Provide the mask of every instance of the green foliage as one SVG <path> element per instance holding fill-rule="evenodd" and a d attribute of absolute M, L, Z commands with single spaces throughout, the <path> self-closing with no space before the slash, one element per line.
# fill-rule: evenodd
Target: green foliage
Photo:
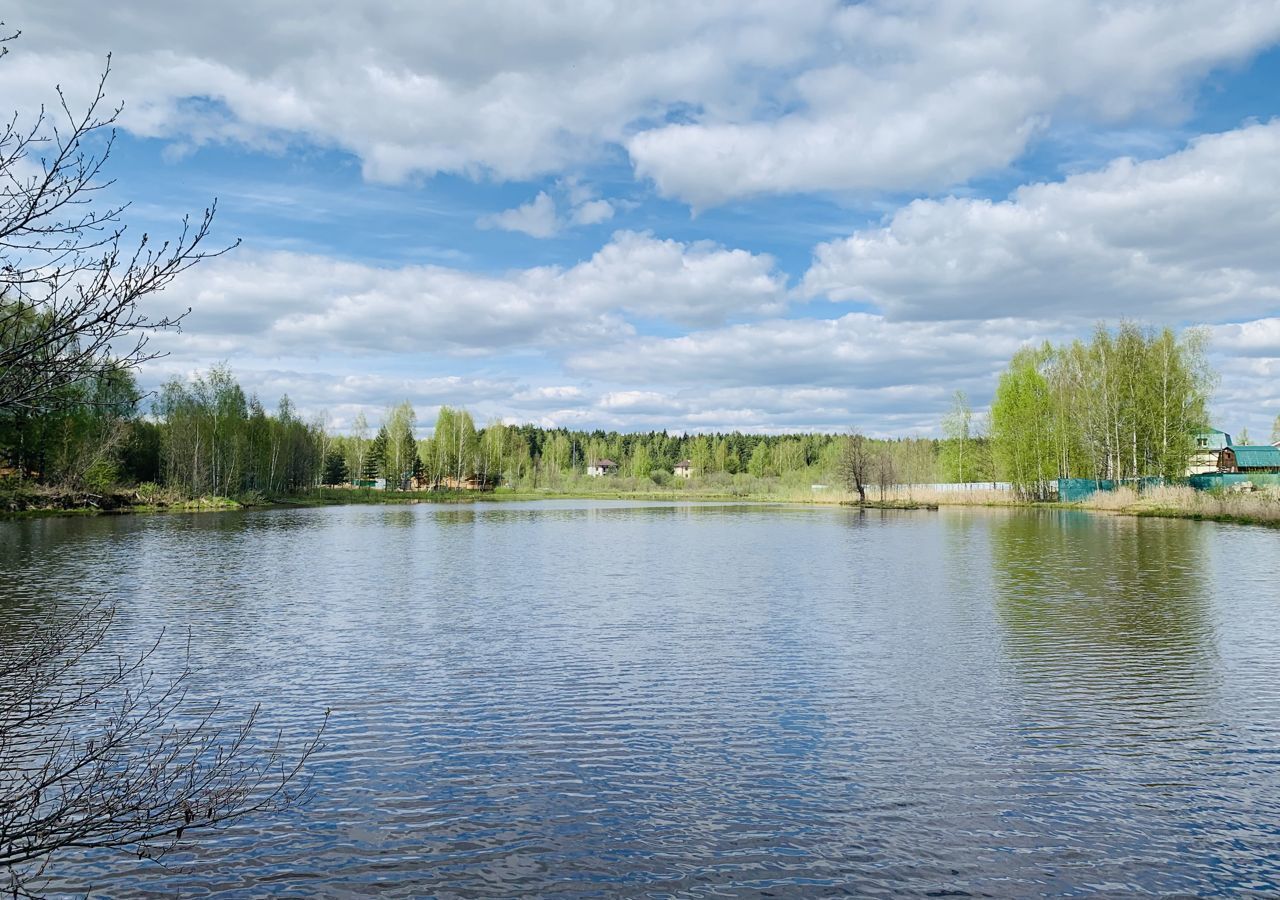
<path fill-rule="evenodd" d="M 748 471 L 752 476 L 760 478 L 771 472 L 772 462 L 769 446 L 764 442 L 759 442 L 753 450 L 748 465 Z"/>
<path fill-rule="evenodd" d="M 1206 334 L 1194 328 L 1177 338 L 1170 330 L 1146 331 L 1126 321 L 1113 332 L 1100 324 L 1090 342 L 1018 351 L 1000 380 L 991 411 L 991 447 L 997 473 L 1014 483 L 1022 495 L 1042 499 L 1048 495 L 1048 482 L 1059 477 L 1121 479 L 1157 476 L 1167 478 L 1182 477 L 1195 450 L 1193 433 L 1207 425 L 1207 404 L 1215 379 L 1205 360 Z"/>
<path fill-rule="evenodd" d="M 332 450 L 326 455 L 321 480 L 321 484 L 332 486 L 346 483 L 348 473 L 346 461 L 342 453 L 336 450 Z"/>
<path fill-rule="evenodd" d="M 943 429 L 946 439 L 941 449 L 940 460 L 944 480 L 953 483 L 968 483 L 982 480 L 973 428 L 973 414 L 964 391 L 957 390 L 954 395 L 952 408 L 943 419 Z"/>
<path fill-rule="evenodd" d="M 12 409 L 0 413 L 0 466 L 13 470 L 20 480 L 77 489 L 84 488 L 99 491 L 119 477 L 131 475 L 130 466 L 125 452 L 137 424 L 138 391 L 131 373 L 118 368 L 59 387 L 47 397 L 49 404 L 40 410 Z"/>
<path fill-rule="evenodd" d="M 139 484 L 136 489 L 136 493 L 140 502 L 150 505 L 159 501 L 164 495 L 164 489 L 158 484 L 152 481 L 148 481 Z"/>
<path fill-rule="evenodd" d="M 169 488 L 189 497 L 215 496 L 232 497 L 256 491 L 269 495 L 290 494 L 315 485 L 321 473 L 324 436 L 321 424 L 301 421 L 288 397 L 282 397 L 275 416 L 268 415 L 257 398 L 247 398 L 226 367 L 217 367 L 184 383 L 174 379 L 163 387 L 153 410 L 159 421 L 163 481 Z"/>

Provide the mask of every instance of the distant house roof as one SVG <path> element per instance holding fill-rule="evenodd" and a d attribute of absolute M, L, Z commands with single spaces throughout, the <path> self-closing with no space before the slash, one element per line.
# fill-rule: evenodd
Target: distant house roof
<path fill-rule="evenodd" d="M 692 468 L 691 460 L 686 459 L 678 462 L 675 467 L 678 468 Z"/>
<path fill-rule="evenodd" d="M 1234 455 L 1237 467 L 1242 469 L 1249 468 L 1280 468 L 1280 448 L 1272 445 L 1248 445 L 1244 446 L 1233 446 L 1228 448 Z"/>
<path fill-rule="evenodd" d="M 1229 433 L 1214 428 L 1205 428 L 1196 431 L 1194 435 L 1197 445 L 1201 452 L 1216 452 L 1231 445 L 1232 439 Z"/>
<path fill-rule="evenodd" d="M 593 461 L 590 465 L 594 467 L 607 468 L 613 467 L 616 468 L 618 464 L 610 459 L 602 459 Z"/>

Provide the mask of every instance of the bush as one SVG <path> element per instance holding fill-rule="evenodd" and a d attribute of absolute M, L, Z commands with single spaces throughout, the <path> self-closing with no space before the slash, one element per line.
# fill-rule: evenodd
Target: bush
<path fill-rule="evenodd" d="M 148 481 L 138 485 L 135 492 L 138 500 L 143 504 L 152 505 L 165 498 L 166 491 L 159 485 L 154 482 Z"/>
<path fill-rule="evenodd" d="M 84 475 L 84 485 L 88 490 L 99 493 L 105 493 L 113 489 L 118 482 L 118 469 L 111 461 L 100 459 L 91 464 Z"/>

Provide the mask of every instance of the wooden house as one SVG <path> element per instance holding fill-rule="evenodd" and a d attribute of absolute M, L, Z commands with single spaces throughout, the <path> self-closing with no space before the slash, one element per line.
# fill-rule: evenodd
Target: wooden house
<path fill-rule="evenodd" d="M 1272 445 L 1229 446 L 1221 450 L 1218 455 L 1218 471 L 1226 473 L 1280 473 L 1280 448 Z"/>

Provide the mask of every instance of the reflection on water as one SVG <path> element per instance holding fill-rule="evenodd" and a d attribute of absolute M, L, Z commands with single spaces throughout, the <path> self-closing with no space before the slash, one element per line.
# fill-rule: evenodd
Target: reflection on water
<path fill-rule="evenodd" d="M 192 633 L 197 697 L 221 696 L 232 706 L 261 702 L 268 721 L 301 736 L 326 706 L 334 710 L 312 804 L 281 819 L 247 822 L 204 843 L 168 871 L 111 856 L 62 861 L 55 874 L 68 890 L 96 884 L 98 895 L 654 895 L 1136 895 L 1280 894 L 1280 615 L 1275 532 L 1190 523 L 980 510 L 907 513 L 782 507 L 564 502 L 340 508 L 0 523 L 0 654 L 52 617 L 103 596 L 120 604 L 116 647 L 143 647 L 163 628 Z"/>
<path fill-rule="evenodd" d="M 1202 680 L 1214 675 L 1214 633 L 1208 610 L 1212 601 L 1208 544 L 1214 540 L 1214 531 L 1171 520 L 1097 516 L 1076 511 L 1061 511 L 1005 518 L 990 528 L 996 583 L 996 605 L 1008 654 L 1028 681 L 1046 681 L 1056 689 L 1072 688 L 1091 702 L 1107 699 L 1130 700 L 1143 707 L 1168 700 L 1205 698 L 1211 688 Z M 1045 528 L 1045 517 L 1053 519 L 1053 526 Z"/>

